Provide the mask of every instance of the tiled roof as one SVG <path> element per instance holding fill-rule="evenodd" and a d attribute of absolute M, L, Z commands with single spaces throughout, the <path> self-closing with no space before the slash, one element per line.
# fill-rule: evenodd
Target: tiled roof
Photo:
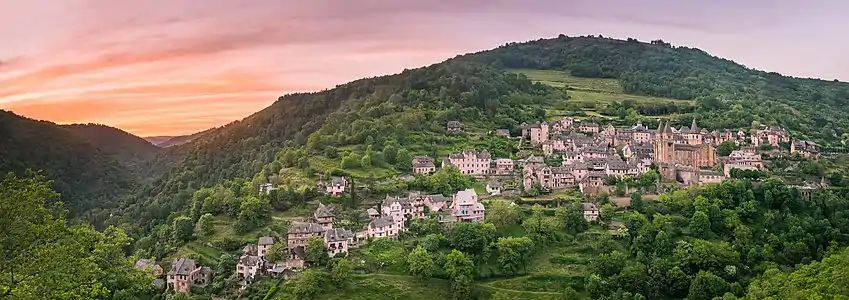
<path fill-rule="evenodd" d="M 593 211 L 598 210 L 597 206 L 593 203 L 582 203 L 582 206 L 583 210 L 588 211 Z"/>
<path fill-rule="evenodd" d="M 314 213 L 314 217 L 319 218 L 327 218 L 334 217 L 334 215 L 327 206 L 319 202 L 319 203 L 318 207 Z"/>

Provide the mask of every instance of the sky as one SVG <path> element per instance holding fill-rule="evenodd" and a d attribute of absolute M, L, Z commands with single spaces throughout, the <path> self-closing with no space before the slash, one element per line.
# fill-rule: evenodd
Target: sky
<path fill-rule="evenodd" d="M 641 0 L 452 0 L 417 1 L 413 0 L 321 0 L 299 1 L 267 0 L 240 1 L 236 0 L 0 0 L 0 108 L 33 118 L 61 123 L 99 123 L 117 127 L 140 136 L 189 134 L 232 122 L 265 108 L 283 94 L 327 89 L 359 78 L 397 73 L 404 69 L 429 65 L 460 54 L 493 48 L 506 43 L 568 35 L 597 35 L 644 40 L 662 39 L 675 45 L 693 46 L 751 67 L 801 77 L 849 80 L 849 40 L 843 36 L 849 26 L 849 1 L 837 0 L 802 1 L 792 0 Z"/>

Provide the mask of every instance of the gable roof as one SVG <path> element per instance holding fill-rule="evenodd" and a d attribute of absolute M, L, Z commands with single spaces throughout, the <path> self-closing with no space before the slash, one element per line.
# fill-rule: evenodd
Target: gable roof
<path fill-rule="evenodd" d="M 371 222 L 370 221 L 369 227 L 372 228 L 383 227 L 388 226 L 393 224 L 393 220 L 391 217 L 387 216 L 388 217 L 384 217 L 376 219 Z"/>
<path fill-rule="evenodd" d="M 316 223 L 308 222 L 293 222 L 288 230 L 288 233 L 320 233 L 326 230 L 320 225 Z"/>
<path fill-rule="evenodd" d="M 272 245 L 274 244 L 274 240 L 273 237 L 263 236 L 264 237 L 260 237 L 258 241 L 258 245 Z"/>
<path fill-rule="evenodd" d="M 168 275 L 189 275 L 193 271 L 197 269 L 196 262 L 192 259 L 182 258 L 175 261 L 172 265 Z"/>
<path fill-rule="evenodd" d="M 314 213 L 314 217 L 317 218 L 327 218 L 334 217 L 334 215 L 327 206 L 326 206 L 320 202 L 319 202 L 318 206 L 315 212 Z"/>
<path fill-rule="evenodd" d="M 324 239 L 328 242 L 335 242 L 344 241 L 352 237 L 353 237 L 353 232 L 349 230 L 342 228 L 332 228 L 334 229 L 327 230 L 324 235 Z"/>

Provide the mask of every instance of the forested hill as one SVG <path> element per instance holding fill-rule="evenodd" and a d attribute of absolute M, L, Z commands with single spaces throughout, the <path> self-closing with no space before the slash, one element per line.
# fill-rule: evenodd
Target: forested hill
<path fill-rule="evenodd" d="M 182 157 L 182 162 L 153 185 L 143 198 L 154 196 L 155 200 L 143 199 L 120 213 L 130 216 L 140 216 L 144 219 L 164 219 L 169 214 L 184 208 L 186 194 L 180 192 L 215 184 L 227 179 L 250 178 L 264 170 L 266 174 L 278 173 L 269 165 L 286 146 L 309 145 L 312 151 L 320 151 L 329 147 L 380 144 L 388 140 L 405 141 L 421 132 L 437 132 L 442 135 L 449 120 L 460 120 L 469 124 L 479 123 L 481 128 L 517 128 L 521 123 L 541 120 L 546 116 L 539 104 L 548 100 L 565 99 L 565 95 L 548 86 L 533 83 L 523 76 L 498 70 L 482 65 L 456 61 L 442 63 L 393 75 L 359 80 L 320 92 L 294 94 L 281 97 L 269 107 L 242 120 L 208 132 L 189 143 L 168 148 L 169 155 L 158 156 L 160 160 Z"/>
<path fill-rule="evenodd" d="M 144 163 L 162 150 L 162 149 L 141 138 L 116 128 L 111 127 L 99 124 L 73 124 L 71 125 L 62 125 L 61 127 L 81 136 L 93 145 L 102 151 L 112 155 L 121 162 L 136 169 L 141 168 Z"/>
<path fill-rule="evenodd" d="M 0 109 L 0 175 L 11 171 L 22 175 L 29 169 L 41 171 L 50 179 L 54 181 L 53 186 L 61 195 L 62 200 L 73 216 L 88 217 L 90 220 L 103 209 L 109 208 L 124 193 L 133 189 L 137 178 L 111 154 L 90 143 L 88 139 L 53 123 L 25 118 Z"/>
<path fill-rule="evenodd" d="M 574 77 L 617 78 L 626 93 L 655 96 L 697 101 L 699 124 L 709 128 L 749 127 L 752 121 L 789 128 L 796 138 L 811 139 L 835 146 L 849 127 L 849 83 L 790 77 L 751 69 L 727 59 L 718 58 L 698 49 L 672 46 L 659 40 L 649 43 L 592 37 L 561 37 L 551 39 L 542 39 L 525 43 L 511 43 L 492 50 L 465 55 L 462 60 L 479 62 L 505 68 L 513 68 L 568 71 Z"/>

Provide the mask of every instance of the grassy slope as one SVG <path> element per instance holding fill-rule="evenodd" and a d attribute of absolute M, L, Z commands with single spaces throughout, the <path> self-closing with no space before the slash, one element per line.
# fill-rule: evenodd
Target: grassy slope
<path fill-rule="evenodd" d="M 593 116 L 606 117 L 592 109 L 598 105 L 607 105 L 615 101 L 620 102 L 630 100 L 639 103 L 663 103 L 667 102 L 686 103 L 693 104 L 693 101 L 681 100 L 667 98 L 637 95 L 628 94 L 624 93 L 618 79 L 587 78 L 575 77 L 564 71 L 550 70 L 516 69 L 512 69 L 508 71 L 525 75 L 534 82 L 538 82 L 556 87 L 567 87 L 570 89 L 568 93 L 570 97 L 569 101 L 577 103 L 586 110 L 583 112 L 589 116 Z M 558 110 L 549 110 L 549 120 L 556 120 L 565 112 Z"/>

